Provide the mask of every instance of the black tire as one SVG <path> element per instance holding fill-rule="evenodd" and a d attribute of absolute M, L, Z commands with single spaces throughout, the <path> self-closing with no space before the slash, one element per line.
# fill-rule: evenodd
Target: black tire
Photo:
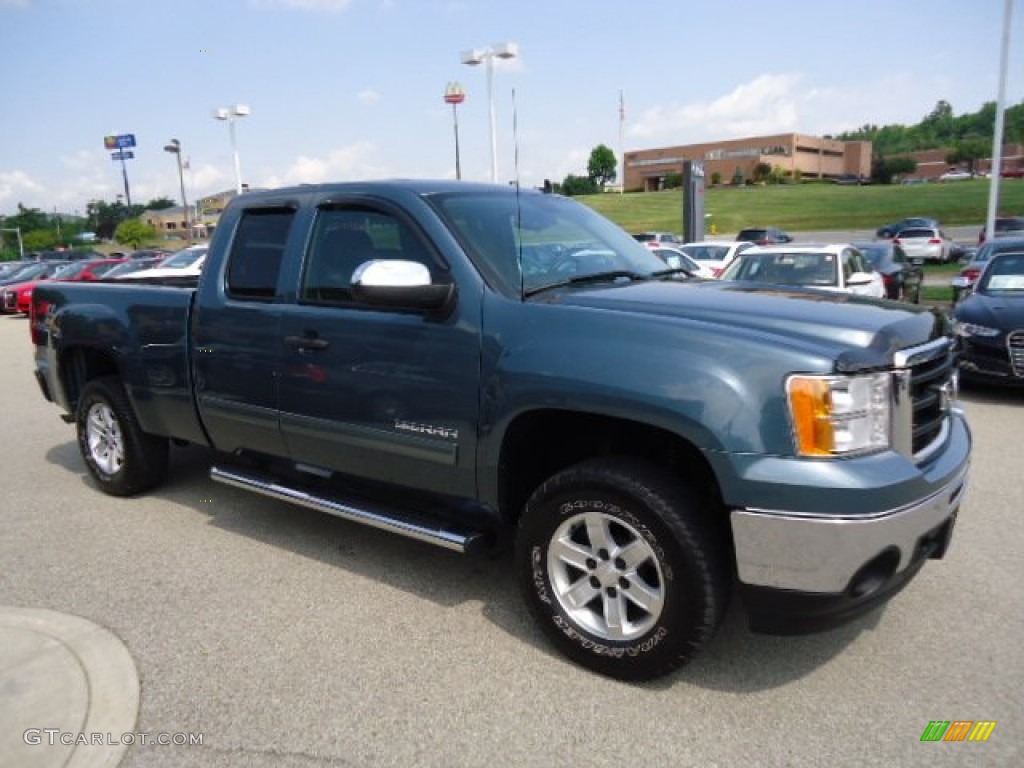
<path fill-rule="evenodd" d="M 715 531 L 711 516 L 718 513 L 680 482 L 645 462 L 623 458 L 589 460 L 554 475 L 532 495 L 520 520 L 515 556 L 518 581 L 528 608 L 548 638 L 568 657 L 593 671 L 623 680 L 642 681 L 662 676 L 689 662 L 713 635 L 723 615 L 732 582 L 725 539 Z"/>
<path fill-rule="evenodd" d="M 89 382 L 83 389 L 76 412 L 76 423 L 79 448 L 89 472 L 101 490 L 112 496 L 129 496 L 149 489 L 161 483 L 167 477 L 169 445 L 168 439 L 145 434 L 141 429 L 120 380 L 116 377 L 103 377 Z"/>

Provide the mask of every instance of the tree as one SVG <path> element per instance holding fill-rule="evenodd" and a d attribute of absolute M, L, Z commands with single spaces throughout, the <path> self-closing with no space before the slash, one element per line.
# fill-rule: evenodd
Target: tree
<path fill-rule="evenodd" d="M 769 180 L 772 168 L 768 163 L 760 162 L 754 166 L 752 177 L 753 181 L 758 182 Z"/>
<path fill-rule="evenodd" d="M 875 183 L 884 184 L 891 184 L 895 176 L 902 174 L 913 174 L 917 169 L 917 162 L 912 158 L 906 156 L 886 157 L 876 153 L 873 159 L 871 177 Z"/>
<path fill-rule="evenodd" d="M 175 207 L 178 204 L 173 200 L 166 197 L 161 197 L 150 200 L 144 207 L 145 210 L 164 210 Z"/>
<path fill-rule="evenodd" d="M 617 160 L 612 150 L 604 144 L 600 144 L 592 150 L 588 163 L 588 176 L 596 185 L 603 187 L 607 182 L 616 180 L 617 174 Z"/>
<path fill-rule="evenodd" d="M 114 238 L 119 244 L 126 245 L 131 245 L 132 249 L 137 249 L 143 243 L 155 237 L 156 233 L 155 228 L 136 219 L 133 219 L 123 222 L 119 225 L 114 233 Z"/>
<path fill-rule="evenodd" d="M 957 165 L 966 161 L 970 172 L 974 173 L 977 160 L 989 157 L 991 150 L 991 143 L 978 138 L 968 138 L 956 145 L 946 156 L 946 162 L 950 165 Z"/>
<path fill-rule="evenodd" d="M 596 183 L 592 178 L 585 176 L 577 176 L 569 173 L 565 178 L 561 184 L 561 191 L 563 195 L 570 196 L 592 194 L 598 192 L 598 187 Z"/>

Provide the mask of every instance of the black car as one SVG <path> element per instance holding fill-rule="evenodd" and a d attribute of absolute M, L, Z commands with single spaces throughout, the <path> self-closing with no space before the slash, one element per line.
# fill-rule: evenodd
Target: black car
<path fill-rule="evenodd" d="M 993 221 L 993 238 L 1008 237 L 1020 237 L 1024 236 L 1024 217 L 1020 216 L 1007 216 L 1003 217 L 998 217 Z M 979 231 L 978 241 L 979 245 L 984 244 L 986 235 L 985 226 Z"/>
<path fill-rule="evenodd" d="M 916 303 L 920 302 L 923 279 L 923 259 L 910 259 L 899 245 L 887 240 L 880 241 L 864 241 L 852 243 L 864 256 L 873 269 L 883 277 L 886 298 Z"/>
<path fill-rule="evenodd" d="M 958 348 L 958 363 L 961 374 L 967 379 L 972 378 L 1005 385 L 1024 386 L 1024 251 L 995 254 L 987 264 L 970 294 L 958 304 L 954 312 L 954 327 Z"/>
<path fill-rule="evenodd" d="M 736 241 L 752 242 L 758 245 L 781 244 L 792 242 L 793 238 L 787 233 L 779 228 L 771 227 L 743 228 L 736 237 Z"/>
<path fill-rule="evenodd" d="M 902 230 L 910 228 L 940 228 L 938 220 L 933 218 L 925 217 L 908 217 L 894 223 L 885 225 L 876 230 L 876 236 L 881 238 L 890 239 Z"/>

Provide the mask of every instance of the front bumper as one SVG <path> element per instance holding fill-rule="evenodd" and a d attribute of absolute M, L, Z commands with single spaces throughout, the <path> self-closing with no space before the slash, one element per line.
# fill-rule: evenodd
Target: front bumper
<path fill-rule="evenodd" d="M 959 507 L 967 487 L 968 463 L 965 453 L 964 460 L 921 500 L 890 509 L 862 514 L 772 510 L 745 508 L 732 510 L 731 519 L 741 593 L 753 631 L 780 634 L 791 634 L 818 631 L 842 624 L 878 606 L 907 585 L 927 559 L 942 558 L 949 544 Z"/>

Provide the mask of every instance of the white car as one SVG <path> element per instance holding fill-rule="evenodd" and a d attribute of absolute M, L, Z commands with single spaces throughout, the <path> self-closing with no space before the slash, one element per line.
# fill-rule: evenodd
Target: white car
<path fill-rule="evenodd" d="M 751 248 L 755 247 L 755 243 L 748 241 L 704 241 L 686 243 L 677 247 L 697 262 L 711 269 L 713 277 L 718 277 L 735 259 L 738 255 Z"/>
<path fill-rule="evenodd" d="M 947 263 L 953 260 L 953 241 L 940 229 L 936 227 L 910 227 L 897 232 L 893 239 L 893 243 L 901 246 L 909 259 L 919 258 L 928 261 L 940 263 Z"/>
<path fill-rule="evenodd" d="M 143 280 L 148 281 L 156 279 L 172 277 L 191 277 L 200 275 L 208 250 L 207 246 L 193 246 L 182 250 L 164 260 L 159 266 L 152 268 L 117 276 L 117 280 Z"/>
<path fill-rule="evenodd" d="M 938 177 L 939 182 L 966 180 L 973 178 L 973 174 L 967 171 L 956 169 L 952 169 L 946 172 L 945 172 Z"/>
<path fill-rule="evenodd" d="M 751 248 L 740 255 L 722 275 L 720 279 L 772 284 L 789 287 L 806 287 L 878 298 L 885 297 L 883 277 L 871 268 L 860 251 L 849 244 L 807 245 L 784 244 Z"/>
<path fill-rule="evenodd" d="M 696 277 L 707 279 L 712 279 L 716 276 L 711 268 L 692 258 L 678 247 L 662 246 L 657 248 L 652 248 L 652 252 L 664 261 L 668 267 L 675 269 L 685 269 Z"/>

